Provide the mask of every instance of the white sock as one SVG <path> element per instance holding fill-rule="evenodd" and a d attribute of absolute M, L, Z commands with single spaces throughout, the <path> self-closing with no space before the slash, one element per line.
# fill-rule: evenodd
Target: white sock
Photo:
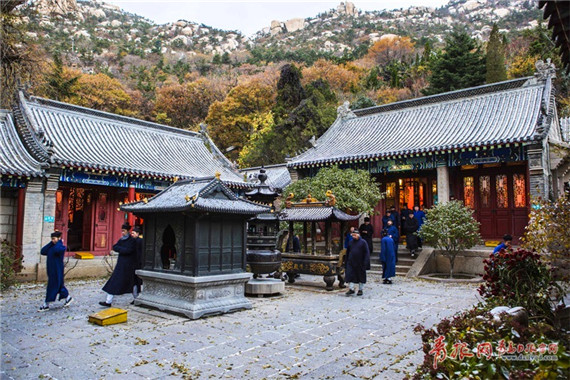
<path fill-rule="evenodd" d="M 137 298 L 138 294 L 138 289 L 136 284 L 133 288 L 133 289 L 132 293 L 134 298 Z"/>
<path fill-rule="evenodd" d="M 108 294 L 106 299 L 106 303 L 111 304 L 113 300 L 113 297 L 115 296 Z"/>

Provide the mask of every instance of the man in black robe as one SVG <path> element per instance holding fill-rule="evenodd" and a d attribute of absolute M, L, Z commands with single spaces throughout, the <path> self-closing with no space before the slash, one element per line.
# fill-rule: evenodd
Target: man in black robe
<path fill-rule="evenodd" d="M 350 241 L 347 250 L 345 280 L 349 285 L 349 289 L 346 295 L 349 296 L 355 293 L 355 284 L 358 283 L 359 288 L 356 296 L 362 296 L 364 285 L 366 282 L 366 270 L 370 268 L 370 251 L 365 240 L 361 238 L 358 230 L 354 230 L 352 234 L 353 240 Z"/>
<path fill-rule="evenodd" d="M 99 302 L 100 306 L 111 307 L 114 295 L 120 295 L 133 292 L 135 281 L 135 269 L 137 264 L 136 241 L 130 234 L 131 227 L 127 222 L 121 226 L 122 232 L 122 236 L 117 243 L 113 246 L 112 251 L 118 253 L 117 263 L 111 276 L 103 288 L 107 295 L 106 301 Z"/>
<path fill-rule="evenodd" d="M 373 247 L 372 238 L 374 230 L 372 225 L 370 224 L 370 220 L 369 216 L 364 218 L 364 223 L 359 227 L 359 231 L 361 236 L 366 242 L 368 246 L 370 252 L 368 253 L 372 254 L 373 252 Z"/>
<path fill-rule="evenodd" d="M 406 239 L 407 247 L 410 251 L 412 258 L 415 257 L 416 251 L 418 248 L 418 244 L 417 235 L 415 234 L 419 227 L 418 221 L 414 216 L 413 212 L 410 210 L 404 226 L 404 230 L 406 234 Z"/>
<path fill-rule="evenodd" d="M 142 228 L 139 226 L 135 226 L 131 232 L 131 236 L 135 239 L 136 243 L 136 255 L 137 259 L 136 262 L 135 271 L 138 269 L 142 269 L 144 265 L 143 250 L 144 252 L 143 240 L 141 235 L 142 233 Z M 133 290 L 133 294 L 135 298 L 139 295 L 142 290 L 142 279 L 135 274 L 135 285 Z M 134 304 L 134 301 L 131 303 Z"/>

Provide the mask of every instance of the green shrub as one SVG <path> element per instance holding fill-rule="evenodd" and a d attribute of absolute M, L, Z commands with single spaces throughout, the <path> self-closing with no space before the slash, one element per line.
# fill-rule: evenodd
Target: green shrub
<path fill-rule="evenodd" d="M 441 203 L 426 211 L 426 220 L 418 233 L 425 243 L 443 251 L 444 256 L 448 257 L 450 261 L 450 277 L 453 277 L 454 262 L 457 254 L 478 244 L 481 240 L 479 232 L 479 224 L 472 216 L 473 210 L 465 206 L 459 201 L 452 201 L 445 203 Z"/>
<path fill-rule="evenodd" d="M 21 271 L 22 267 L 21 261 L 21 257 L 18 257 L 17 252 L 16 246 L 4 239 L 1 242 L 0 254 L 1 266 L 0 270 L 1 274 L 0 290 L 6 290 L 16 283 L 16 274 Z"/>

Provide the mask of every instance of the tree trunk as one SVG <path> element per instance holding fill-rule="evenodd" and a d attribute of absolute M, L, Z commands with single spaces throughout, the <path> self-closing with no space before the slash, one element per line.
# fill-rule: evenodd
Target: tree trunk
<path fill-rule="evenodd" d="M 455 255 L 451 255 L 449 256 L 450 264 L 450 278 L 453 278 L 454 263 L 455 259 Z"/>

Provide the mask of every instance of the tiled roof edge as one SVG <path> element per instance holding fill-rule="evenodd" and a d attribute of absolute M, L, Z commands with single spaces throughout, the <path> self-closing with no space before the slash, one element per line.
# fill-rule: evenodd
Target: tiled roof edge
<path fill-rule="evenodd" d="M 286 167 L 287 165 L 286 161 L 285 163 L 268 165 L 258 166 L 239 169 L 239 172 L 249 171 L 263 169 L 261 168 L 268 169 L 280 167 Z"/>
<path fill-rule="evenodd" d="M 288 167 L 294 169 L 304 167 L 311 165 L 333 165 L 344 162 L 367 161 L 378 159 L 389 159 L 398 156 L 412 156 L 420 154 L 432 154 L 445 153 L 449 151 L 482 147 L 491 147 L 499 145 L 512 144 L 524 144 L 539 140 L 540 138 L 536 136 L 526 136 L 526 137 L 515 139 L 505 139 L 467 144 L 463 146 L 445 146 L 435 149 L 424 148 L 407 151 L 397 151 L 384 154 L 379 154 L 371 153 L 350 155 L 341 157 L 325 158 L 313 160 L 298 161 L 288 164 Z"/>
<path fill-rule="evenodd" d="M 104 111 L 97 110 L 89 108 L 39 97 L 33 96 L 29 99 L 41 105 L 44 105 L 85 114 L 137 125 L 175 133 L 184 134 L 196 137 L 200 135 L 196 132 L 177 128 L 161 124 L 138 119 L 126 116 L 119 115 Z"/>
<path fill-rule="evenodd" d="M 53 145 L 44 135 L 42 139 L 38 135 L 38 131 L 33 127 L 29 109 L 26 103 L 26 95 L 23 90 L 19 90 L 16 95 L 12 110 L 13 117 L 16 130 L 21 139 L 22 142 L 31 156 L 45 166 L 49 166 L 51 160 Z"/>
<path fill-rule="evenodd" d="M 451 100 L 459 99 L 476 95 L 480 95 L 522 87 L 527 81 L 534 77 L 524 77 L 502 82 L 490 84 L 433 95 L 377 106 L 356 110 L 352 111 L 359 117 L 383 112 L 408 108 Z"/>

